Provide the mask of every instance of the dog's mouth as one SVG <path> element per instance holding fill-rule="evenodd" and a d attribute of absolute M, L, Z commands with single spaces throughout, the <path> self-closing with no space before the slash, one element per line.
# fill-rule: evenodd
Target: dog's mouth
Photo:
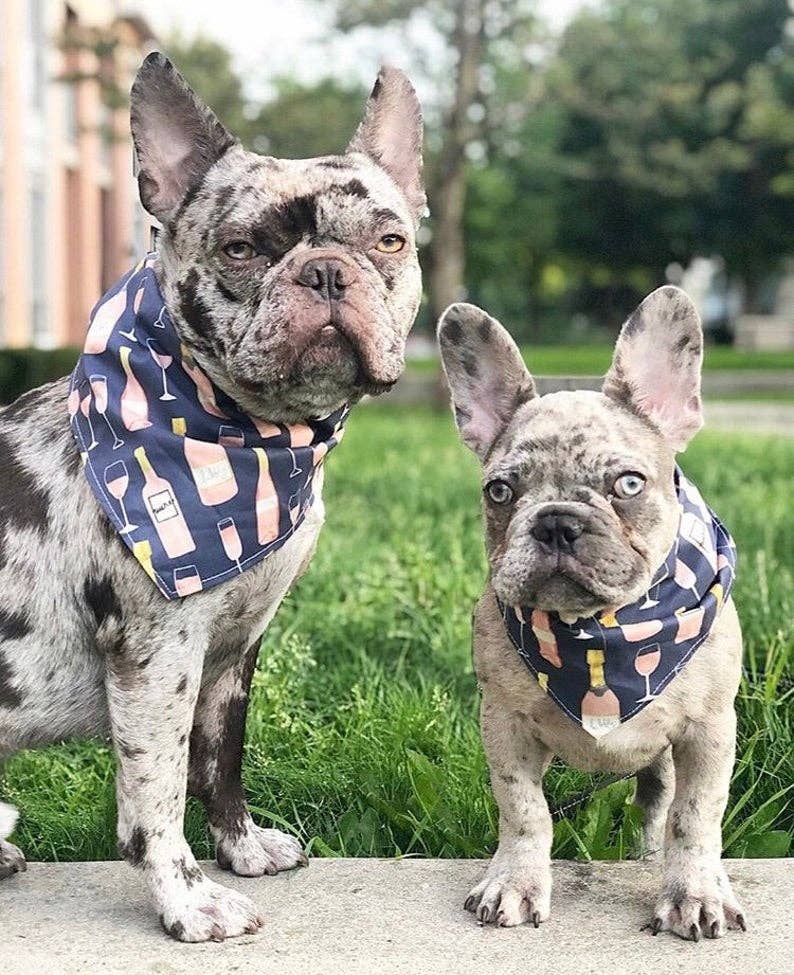
<path fill-rule="evenodd" d="M 588 571 L 573 559 L 563 556 L 535 569 L 533 573 L 518 580 L 500 578 L 498 571 L 494 578 L 494 587 L 500 599 L 507 604 L 529 606 L 563 616 L 577 616 L 581 617 L 594 615 L 614 601 L 615 594 L 599 583 L 597 575 Z"/>

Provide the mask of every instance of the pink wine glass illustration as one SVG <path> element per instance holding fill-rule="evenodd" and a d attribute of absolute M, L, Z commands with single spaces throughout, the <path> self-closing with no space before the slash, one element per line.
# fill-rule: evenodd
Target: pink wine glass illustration
<path fill-rule="evenodd" d="M 80 395 L 79 391 L 76 387 L 71 389 L 67 401 L 67 408 L 70 421 L 73 420 L 80 408 Z"/>
<path fill-rule="evenodd" d="M 133 301 L 133 310 L 136 316 L 138 314 L 144 293 L 145 289 L 145 283 L 139 287 Z M 119 334 L 132 342 L 137 342 L 137 340 L 134 329 L 134 325 L 132 325 L 129 330 L 120 329 Z"/>
<path fill-rule="evenodd" d="M 82 413 L 87 421 L 91 437 L 91 441 L 87 448 L 88 452 L 98 445 L 98 441 L 96 440 L 92 423 L 90 417 L 90 406 L 92 397 L 90 392 L 80 401 L 80 409 Z"/>
<path fill-rule="evenodd" d="M 105 485 L 111 494 L 119 503 L 124 523 L 118 533 L 123 534 L 128 534 L 136 530 L 138 526 L 130 522 L 123 500 L 129 485 L 129 477 L 127 467 L 123 461 L 118 461 L 106 466 L 104 473 Z"/>
<path fill-rule="evenodd" d="M 165 315 L 166 309 L 165 305 L 163 305 L 156 319 L 154 320 L 153 325 L 158 328 L 162 329 L 166 329 L 166 324 L 163 316 Z"/>
<path fill-rule="evenodd" d="M 108 404 L 107 381 L 106 376 L 96 375 L 89 376 L 89 378 L 94 395 L 95 405 L 97 411 L 103 418 L 107 424 L 114 438 L 112 449 L 116 450 L 124 444 L 123 440 L 119 438 L 110 421 L 106 414 Z"/>
<path fill-rule="evenodd" d="M 169 392 L 167 386 L 167 382 L 166 371 L 173 361 L 173 357 L 163 351 L 156 341 L 148 338 L 147 343 L 151 356 L 162 372 L 163 392 L 159 399 L 162 401 L 172 401 L 177 398 Z"/>
<path fill-rule="evenodd" d="M 290 518 L 293 525 L 295 525 L 300 512 L 300 492 L 297 492 L 290 496 L 288 503 Z"/>
<path fill-rule="evenodd" d="M 292 478 L 296 477 L 302 473 L 302 468 L 299 468 L 297 465 L 295 452 L 290 448 L 286 448 L 292 460 L 293 468 L 289 475 L 291 479 Z"/>
<path fill-rule="evenodd" d="M 651 701 L 657 696 L 650 692 L 650 677 L 658 667 L 661 661 L 661 649 L 659 644 L 652 644 L 639 649 L 635 657 L 634 666 L 638 674 L 644 677 L 646 686 L 646 694 L 636 703 Z"/>
<path fill-rule="evenodd" d="M 243 431 L 236 427 L 228 425 L 221 425 L 219 429 L 219 436 L 218 440 L 219 444 L 225 447 L 245 447 L 245 440 Z"/>
<path fill-rule="evenodd" d="M 243 571 L 240 563 L 240 559 L 242 552 L 242 543 L 235 522 L 233 518 L 225 518 L 216 523 L 225 552 L 230 561 L 234 562 L 237 566 L 239 573 Z"/>
<path fill-rule="evenodd" d="M 187 566 L 177 567 L 174 571 L 174 586 L 178 596 L 183 597 L 201 591 L 203 587 L 202 582 L 196 565 L 189 565 Z"/>

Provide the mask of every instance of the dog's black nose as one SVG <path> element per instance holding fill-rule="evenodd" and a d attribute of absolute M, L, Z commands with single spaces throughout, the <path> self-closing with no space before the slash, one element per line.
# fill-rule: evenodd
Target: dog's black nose
<path fill-rule="evenodd" d="M 581 522 L 573 515 L 553 513 L 539 515 L 531 531 L 532 536 L 544 546 L 566 553 L 572 553 L 576 540 L 583 534 L 584 528 Z"/>
<path fill-rule="evenodd" d="M 328 258 L 310 258 L 304 264 L 295 280 L 299 284 L 310 288 L 328 300 L 338 300 L 344 296 L 346 289 L 350 285 L 351 271 L 342 261 Z"/>

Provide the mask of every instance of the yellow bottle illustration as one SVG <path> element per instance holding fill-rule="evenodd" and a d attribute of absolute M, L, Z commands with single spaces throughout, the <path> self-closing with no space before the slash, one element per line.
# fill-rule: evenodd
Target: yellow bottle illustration
<path fill-rule="evenodd" d="M 167 554 L 172 559 L 195 550 L 196 546 L 170 482 L 156 474 L 143 447 L 139 447 L 133 452 L 146 480 L 141 494 L 146 509 Z"/>
<path fill-rule="evenodd" d="M 604 651 L 596 648 L 587 650 L 587 661 L 590 673 L 590 690 L 584 695 L 581 706 L 582 726 L 590 735 L 599 738 L 620 725 L 620 704 L 616 696 L 606 684 L 604 673 Z"/>
<path fill-rule="evenodd" d="M 135 557 L 152 580 L 156 581 L 152 560 L 152 554 L 151 545 L 148 539 L 133 543 L 133 554 Z"/>
<path fill-rule="evenodd" d="M 259 466 L 259 474 L 256 491 L 255 506 L 256 510 L 258 543 L 262 545 L 272 541 L 278 537 L 280 512 L 277 494 L 269 470 L 269 463 L 267 455 L 263 448 L 257 447 L 253 449 L 257 457 Z"/>

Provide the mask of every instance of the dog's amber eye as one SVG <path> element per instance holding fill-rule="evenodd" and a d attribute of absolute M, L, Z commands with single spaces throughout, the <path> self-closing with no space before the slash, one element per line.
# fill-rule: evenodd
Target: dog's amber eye
<path fill-rule="evenodd" d="M 626 472 L 617 478 L 614 483 L 613 488 L 614 493 L 620 498 L 627 499 L 635 497 L 642 493 L 645 485 L 645 479 L 641 474 L 634 472 Z"/>
<path fill-rule="evenodd" d="M 406 242 L 404 238 L 396 234 L 387 234 L 382 237 L 376 245 L 376 249 L 381 253 L 392 254 L 399 252 L 404 248 Z"/>
<path fill-rule="evenodd" d="M 244 240 L 235 240 L 226 245 L 223 249 L 225 254 L 230 258 L 234 260 L 241 261 L 249 260 L 254 257 L 256 252 L 252 244 Z"/>
<path fill-rule="evenodd" d="M 495 503 L 501 505 L 509 503 L 513 498 L 514 494 L 513 490 L 508 483 L 503 480 L 495 479 L 486 484 L 485 490 L 489 498 Z"/>

